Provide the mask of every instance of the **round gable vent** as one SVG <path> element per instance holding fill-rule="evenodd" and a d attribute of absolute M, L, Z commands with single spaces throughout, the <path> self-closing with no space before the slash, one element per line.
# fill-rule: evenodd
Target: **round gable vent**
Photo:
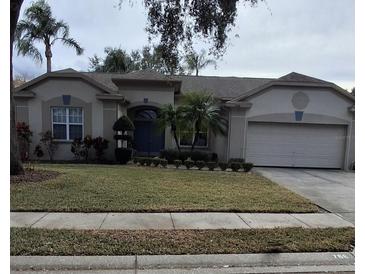
<path fill-rule="evenodd" d="M 298 92 L 294 94 L 292 98 L 292 104 L 296 109 L 300 109 L 301 110 L 306 108 L 309 102 L 309 98 L 308 95 L 303 92 Z"/>

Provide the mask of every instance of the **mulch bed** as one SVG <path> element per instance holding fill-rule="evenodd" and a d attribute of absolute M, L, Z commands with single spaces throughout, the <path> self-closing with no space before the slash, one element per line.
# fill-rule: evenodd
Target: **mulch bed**
<path fill-rule="evenodd" d="M 32 183 L 36 182 L 40 182 L 48 180 L 53 179 L 60 175 L 60 173 L 56 171 L 44 170 L 25 170 L 25 174 L 21 175 L 14 175 L 10 176 L 10 181 L 12 184 L 15 183 L 28 183 L 32 182 Z"/>

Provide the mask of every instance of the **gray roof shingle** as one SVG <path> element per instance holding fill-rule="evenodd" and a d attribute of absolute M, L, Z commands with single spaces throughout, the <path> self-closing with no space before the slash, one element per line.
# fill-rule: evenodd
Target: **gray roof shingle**
<path fill-rule="evenodd" d="M 178 75 L 170 76 L 164 75 L 152 70 L 141 70 L 124 74 L 118 73 L 81 72 L 82 74 L 87 76 L 107 87 L 113 92 L 118 93 L 118 86 L 113 81 L 113 79 L 136 80 L 163 81 L 177 81 L 181 82 L 181 86 L 180 90 L 182 94 L 191 91 L 204 91 L 213 93 L 218 98 L 230 100 L 267 84 L 273 81 L 288 82 L 294 82 L 318 84 L 332 84 L 332 83 L 319 79 L 294 72 L 292 72 L 279 78 L 264 78 L 242 77 L 205 76 Z M 68 71 L 77 73 L 79 72 L 69 69 L 60 72 Z"/>

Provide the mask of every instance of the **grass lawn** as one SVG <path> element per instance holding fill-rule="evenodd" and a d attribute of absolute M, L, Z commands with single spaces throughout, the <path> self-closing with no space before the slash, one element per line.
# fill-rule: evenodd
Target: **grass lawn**
<path fill-rule="evenodd" d="M 11 255 L 51 255 L 55 256 L 100 255 L 147 255 L 152 254 L 156 255 L 163 254 L 218 254 L 249 253 L 294 252 L 330 252 L 351 251 L 355 238 L 353 228 L 339 228 L 311 229 L 295 228 L 236 230 L 168 230 L 124 231 L 88 230 L 84 231 L 64 230 L 52 230 L 25 228 L 11 228 Z"/>
<path fill-rule="evenodd" d="M 131 166 L 109 165 L 61 164 L 36 165 L 36 169 L 42 169 L 58 171 L 62 174 L 54 179 L 41 182 L 23 183 L 11 183 L 11 211 L 48 211 L 89 212 L 161 212 L 223 211 L 246 212 L 318 212 L 318 208 L 308 200 L 258 175 L 250 173 L 245 173 L 177 170 L 160 168 Z"/>

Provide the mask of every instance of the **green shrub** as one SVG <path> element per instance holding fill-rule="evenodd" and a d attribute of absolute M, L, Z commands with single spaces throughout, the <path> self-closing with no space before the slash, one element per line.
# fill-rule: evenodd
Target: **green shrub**
<path fill-rule="evenodd" d="M 216 153 L 214 153 L 203 151 L 194 151 L 192 152 L 187 150 L 179 152 L 178 150 L 172 149 L 169 149 L 165 150 L 161 150 L 160 153 L 160 158 L 164 158 L 167 160 L 169 164 L 171 164 L 176 160 L 180 160 L 183 162 L 189 158 L 194 162 L 199 161 L 206 161 L 204 162 L 211 161 L 218 161 L 218 157 Z"/>
<path fill-rule="evenodd" d="M 222 162 L 218 164 L 221 170 L 224 171 L 228 168 L 228 163 L 226 163 Z"/>
<path fill-rule="evenodd" d="M 160 162 L 161 166 L 166 167 L 167 167 L 168 161 L 165 159 L 160 159 Z"/>
<path fill-rule="evenodd" d="M 245 162 L 245 159 L 241 158 L 230 158 L 228 162 L 230 165 L 232 162 L 243 163 Z"/>
<path fill-rule="evenodd" d="M 152 159 L 148 157 L 147 158 L 146 156 L 145 161 L 146 166 L 151 166 L 152 162 Z"/>
<path fill-rule="evenodd" d="M 212 160 L 212 153 L 199 151 L 192 151 L 194 152 L 189 152 L 190 159 L 196 162 L 197 161 L 203 161 L 207 162 Z"/>
<path fill-rule="evenodd" d="M 138 157 L 139 164 L 142 166 L 144 166 L 146 163 L 146 158 L 144 157 Z"/>
<path fill-rule="evenodd" d="M 133 159 L 133 163 L 136 164 L 139 162 L 139 157 L 134 157 Z"/>
<path fill-rule="evenodd" d="M 242 164 L 242 168 L 243 168 L 245 172 L 249 172 L 253 167 L 253 163 L 252 163 L 246 162 L 248 163 L 244 163 Z"/>
<path fill-rule="evenodd" d="M 181 160 L 174 160 L 174 164 L 176 168 L 180 168 L 178 167 L 181 166 L 182 162 Z"/>
<path fill-rule="evenodd" d="M 236 172 L 240 170 L 239 169 L 242 167 L 242 163 L 238 162 L 232 162 L 230 165 L 230 166 L 232 170 L 232 171 Z"/>
<path fill-rule="evenodd" d="M 194 161 L 190 159 L 186 159 L 188 160 L 185 160 L 184 164 L 188 170 L 194 166 Z"/>
<path fill-rule="evenodd" d="M 198 160 L 197 162 L 196 160 L 196 165 L 198 168 L 200 170 L 205 167 L 206 164 L 205 161 Z"/>
<path fill-rule="evenodd" d="M 173 164 L 174 162 L 174 160 L 178 160 L 179 158 L 179 151 L 177 150 L 171 149 L 167 149 L 165 150 L 161 150 L 160 153 L 160 158 L 163 158 L 167 160 L 169 164 Z"/>
<path fill-rule="evenodd" d="M 208 167 L 210 171 L 212 171 L 217 167 L 217 163 L 212 161 L 208 162 L 207 163 L 207 167 Z"/>
<path fill-rule="evenodd" d="M 161 159 L 157 157 L 155 157 L 152 159 L 152 163 L 154 167 L 157 167 L 160 163 L 160 161 Z"/>

